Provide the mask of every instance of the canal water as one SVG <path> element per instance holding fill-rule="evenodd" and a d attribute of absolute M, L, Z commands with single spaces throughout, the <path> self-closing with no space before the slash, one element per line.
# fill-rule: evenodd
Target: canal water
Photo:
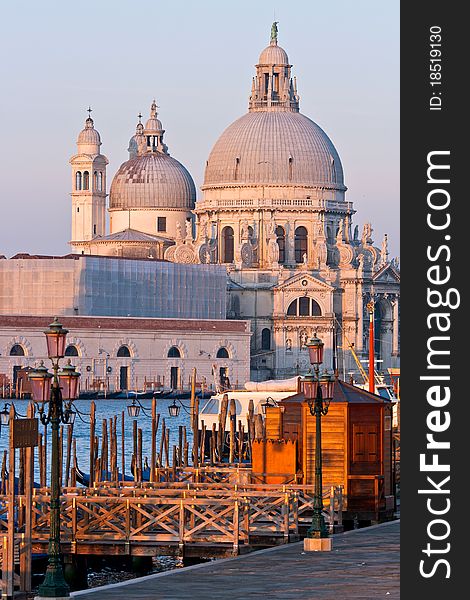
<path fill-rule="evenodd" d="M 151 411 L 152 399 L 139 401 L 149 416 L 145 416 L 142 409 L 137 419 L 133 419 L 128 416 L 127 407 L 133 400 L 110 399 L 102 400 L 95 400 L 96 429 L 95 433 L 101 442 L 101 436 L 104 418 L 108 420 L 108 441 L 109 439 L 109 419 L 117 415 L 118 457 L 118 468 L 121 472 L 121 424 L 122 414 L 124 410 L 126 474 L 131 475 L 131 460 L 133 449 L 133 421 L 137 420 L 137 425 L 142 431 L 143 458 L 147 457 L 150 464 L 151 448 Z M 186 426 L 187 438 L 191 449 L 192 445 L 192 435 L 189 416 L 189 400 L 176 401 L 181 408 L 178 417 L 170 417 L 168 407 L 173 403 L 173 399 L 157 399 L 157 413 L 161 414 L 157 435 L 157 452 L 159 452 L 162 429 L 162 423 L 164 418 L 166 427 L 170 432 L 170 463 L 172 458 L 172 446 L 178 444 L 179 428 L 180 424 Z M 79 468 L 85 473 L 89 473 L 90 425 L 89 427 L 90 400 L 78 400 L 74 402 L 75 410 L 80 411 L 81 415 L 77 414 L 73 427 L 73 435 L 76 440 L 77 458 Z M 29 400 L 5 400 L 6 404 L 13 401 L 17 414 L 25 416 Z M 3 450 L 8 449 L 8 426 L 2 426 L 0 436 L 0 452 L 3 459 Z M 35 455 L 35 481 L 39 481 L 37 454 L 37 449 Z M 50 426 L 47 427 L 48 455 L 48 462 L 50 459 Z M 64 462 L 65 458 L 67 432 L 68 425 L 64 425 Z M 39 422 L 39 431 L 44 434 L 45 427 Z M 199 406 L 204 406 L 204 399 Z"/>

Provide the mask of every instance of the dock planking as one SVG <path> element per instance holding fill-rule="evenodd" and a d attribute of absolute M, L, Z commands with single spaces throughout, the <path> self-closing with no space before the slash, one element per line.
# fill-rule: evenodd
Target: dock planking
<path fill-rule="evenodd" d="M 394 521 L 333 536 L 333 552 L 315 553 L 303 553 L 303 543 L 291 544 L 232 558 L 149 576 L 129 582 L 73 593 L 72 597 L 82 597 L 86 600 L 111 600 L 122 594 L 133 600 L 203 600 L 222 597 L 226 600 L 243 600 L 263 596 L 272 600 L 312 600 L 318 598 L 325 600 L 339 600 L 343 598 L 362 600 L 373 600 L 380 597 L 394 600 L 400 598 L 399 581 L 399 521 Z"/>

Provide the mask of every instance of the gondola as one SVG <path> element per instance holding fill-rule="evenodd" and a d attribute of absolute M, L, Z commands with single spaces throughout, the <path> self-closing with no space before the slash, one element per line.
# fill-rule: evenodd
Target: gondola
<path fill-rule="evenodd" d="M 77 482 L 86 487 L 88 487 L 90 483 L 90 475 L 80 470 L 78 466 L 75 467 L 76 478 Z M 150 481 L 150 468 L 146 468 L 142 470 L 142 481 Z M 102 481 L 112 480 L 112 476 L 111 472 L 102 471 Z M 134 482 L 134 476 L 125 474 L 124 477 L 124 481 L 129 482 Z M 122 481 L 122 474 L 118 472 L 118 481 Z"/>
<path fill-rule="evenodd" d="M 79 398 L 81 400 L 89 400 L 96 399 L 98 395 L 98 391 L 80 391 Z"/>

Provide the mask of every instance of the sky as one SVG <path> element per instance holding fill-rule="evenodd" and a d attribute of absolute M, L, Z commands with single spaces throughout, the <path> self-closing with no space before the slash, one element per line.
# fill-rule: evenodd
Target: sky
<path fill-rule="evenodd" d="M 345 198 L 355 204 L 354 224 L 372 223 L 374 243 L 380 247 L 384 234 L 388 233 L 390 257 L 399 256 L 399 1 L 354 0 L 278 2 L 261 0 L 138 1 L 114 0 L 85 0 L 75 3 L 59 0 L 9 0 L 3 3 L 0 30 L 0 66 L 2 131 L 0 149 L 0 253 L 8 257 L 17 253 L 68 254 L 71 228 L 71 170 L 68 161 L 76 151 L 76 137 L 84 125 L 88 105 L 102 140 L 101 152 L 109 158 L 108 187 L 119 165 L 128 159 L 127 145 L 135 130 L 139 111 L 146 117 L 155 96 L 170 154 L 189 168 L 198 189 L 203 182 L 204 166 L 214 142 L 229 124 L 247 111 L 254 66 L 262 49 L 268 45 L 272 20 L 279 21 L 279 43 L 287 52 L 297 78 L 301 112 L 323 127 L 341 156 L 348 191 Z"/>

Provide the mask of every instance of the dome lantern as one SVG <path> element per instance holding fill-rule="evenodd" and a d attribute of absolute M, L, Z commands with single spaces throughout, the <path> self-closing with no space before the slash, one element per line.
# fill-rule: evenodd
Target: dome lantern
<path fill-rule="evenodd" d="M 278 45 L 278 33 L 277 22 L 272 23 L 270 44 L 261 52 L 256 69 L 256 75 L 253 81 L 249 105 L 249 111 L 272 110 L 299 112 L 299 98 L 292 82 L 291 75 L 291 66 L 286 51 Z"/>
<path fill-rule="evenodd" d="M 94 122 L 91 116 L 92 109 L 90 107 L 88 110 L 89 115 L 85 122 L 85 127 L 79 134 L 77 140 L 78 154 L 87 154 L 92 155 L 99 154 L 100 152 L 101 141 L 99 132 L 94 127 Z"/>
<path fill-rule="evenodd" d="M 146 152 L 158 152 L 168 154 L 168 149 L 163 140 L 163 136 L 165 131 L 161 122 L 157 117 L 158 116 L 157 109 L 158 107 L 154 98 L 151 106 L 150 113 L 150 117 L 147 121 L 143 133 L 146 138 Z"/>

